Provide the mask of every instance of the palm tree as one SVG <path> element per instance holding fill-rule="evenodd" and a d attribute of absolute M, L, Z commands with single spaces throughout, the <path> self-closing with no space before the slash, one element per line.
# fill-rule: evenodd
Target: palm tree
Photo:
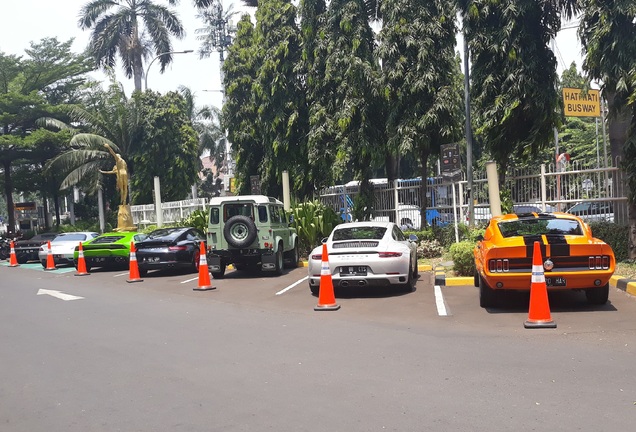
<path fill-rule="evenodd" d="M 99 169 L 108 170 L 113 167 L 113 158 L 104 144 L 107 144 L 128 161 L 131 176 L 134 170 L 130 163 L 136 142 L 138 142 L 141 131 L 141 117 L 135 100 L 126 98 L 122 85 L 113 81 L 108 91 L 100 98 L 95 107 L 87 108 L 76 106 L 69 109 L 69 116 L 73 122 L 87 128 L 89 132 L 77 134 L 77 130 L 73 130 L 74 134 L 70 141 L 71 150 L 61 154 L 50 160 L 46 165 L 46 169 L 64 173 L 65 177 L 60 186 L 62 190 L 79 184 L 87 193 L 94 193 L 106 178 L 99 173 Z M 63 129 L 73 128 L 68 125 L 55 119 L 47 118 L 40 123 L 48 126 Z"/>
<path fill-rule="evenodd" d="M 221 110 L 213 106 L 209 106 L 197 107 L 195 103 L 196 99 L 195 96 L 189 88 L 185 86 L 180 86 L 178 91 L 184 98 L 186 102 L 186 111 L 199 138 L 199 155 L 201 155 L 206 151 L 210 151 L 210 159 L 214 161 L 217 167 L 223 167 L 225 160 L 225 153 L 224 138 L 225 134 L 220 124 Z"/>
<path fill-rule="evenodd" d="M 172 52 L 171 35 L 181 39 L 184 35 L 184 30 L 180 21 L 175 13 L 168 8 L 150 0 L 93 0 L 82 7 L 80 14 L 79 25 L 82 30 L 92 29 L 89 50 L 93 55 L 99 67 L 114 68 L 117 54 L 123 64 L 126 77 L 134 77 L 135 90 L 140 91 L 142 87 L 143 67 L 143 60 L 147 59 L 151 53 L 157 55 Z M 162 74 L 172 60 L 171 54 L 164 54 L 159 59 Z M 179 0 L 167 0 L 170 6 L 178 5 Z M 142 31 L 147 29 L 147 34 Z"/>

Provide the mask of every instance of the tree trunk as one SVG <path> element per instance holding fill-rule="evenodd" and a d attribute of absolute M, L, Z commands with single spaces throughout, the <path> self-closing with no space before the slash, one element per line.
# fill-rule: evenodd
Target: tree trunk
<path fill-rule="evenodd" d="M 422 229 L 426 227 L 427 222 L 426 217 L 426 208 L 428 207 L 427 194 L 428 176 L 427 165 L 430 154 L 430 150 L 427 148 L 421 150 L 419 155 L 422 168 L 421 173 L 420 200 L 420 212 L 421 218 L 420 225 Z"/>
<path fill-rule="evenodd" d="M 11 162 L 7 160 L 3 160 L 2 162 L 4 170 L 5 197 L 7 202 L 8 222 L 8 228 L 7 226 L 8 233 L 15 234 L 16 230 L 16 223 L 15 218 L 14 203 L 12 195 L 13 188 L 11 176 Z M 12 235 L 9 237 L 13 237 Z"/>
<path fill-rule="evenodd" d="M 636 201 L 628 203 L 628 211 L 629 233 L 628 246 L 627 244 L 628 252 L 628 259 L 636 259 Z"/>
<path fill-rule="evenodd" d="M 607 91 L 605 95 L 607 100 L 609 112 L 607 120 L 608 132 L 608 136 L 610 144 L 610 150 L 612 159 L 609 163 L 610 166 L 616 166 L 617 160 L 618 159 L 622 160 L 623 154 L 623 148 L 628 137 L 628 132 L 632 113 L 629 107 L 624 106 L 620 107 L 615 107 L 615 93 Z"/>

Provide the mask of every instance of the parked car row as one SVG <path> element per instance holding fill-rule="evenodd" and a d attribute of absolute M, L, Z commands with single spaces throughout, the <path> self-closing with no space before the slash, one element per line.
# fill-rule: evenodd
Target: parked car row
<path fill-rule="evenodd" d="M 127 268 L 129 264 L 131 243 L 135 244 L 136 254 L 140 275 L 145 276 L 149 270 L 155 270 L 175 268 L 183 268 L 198 271 L 200 256 L 200 245 L 206 242 L 205 234 L 193 227 L 172 227 L 159 229 L 147 234 L 136 232 L 110 232 L 102 234 L 91 232 L 43 233 L 26 240 L 19 240 L 13 245 L 19 265 L 32 261 L 38 261 L 46 268 L 49 251 L 48 244 L 50 242 L 54 265 L 70 265 L 78 268 L 79 246 L 81 242 L 87 271 L 96 268 Z"/>

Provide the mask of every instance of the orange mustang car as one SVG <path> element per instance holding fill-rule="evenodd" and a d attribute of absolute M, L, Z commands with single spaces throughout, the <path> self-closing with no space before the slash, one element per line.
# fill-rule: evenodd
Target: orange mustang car
<path fill-rule="evenodd" d="M 474 277 L 474 285 L 479 288 L 480 307 L 490 307 L 496 303 L 498 290 L 530 290 L 531 280 L 534 241 L 540 242 L 545 279 L 548 291 L 555 290 L 583 290 L 589 303 L 599 305 L 607 303 L 609 292 L 609 281 L 615 269 L 615 256 L 610 246 L 601 240 L 593 237 L 590 227 L 578 217 L 570 214 L 556 212 L 546 213 L 511 214 L 493 217 L 488 225 L 484 235 L 479 237 L 474 252 L 476 271 Z"/>

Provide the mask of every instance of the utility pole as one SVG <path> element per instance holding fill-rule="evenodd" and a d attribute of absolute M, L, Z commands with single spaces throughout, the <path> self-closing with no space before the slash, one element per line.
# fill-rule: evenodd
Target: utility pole
<path fill-rule="evenodd" d="M 473 145 L 470 106 L 471 102 L 470 95 L 469 55 L 467 36 L 466 31 L 463 32 L 464 44 L 464 85 L 465 107 L 465 130 L 467 149 L 466 163 L 467 175 L 468 218 L 470 228 L 474 228 L 474 209 L 473 188 L 472 149 Z"/>

